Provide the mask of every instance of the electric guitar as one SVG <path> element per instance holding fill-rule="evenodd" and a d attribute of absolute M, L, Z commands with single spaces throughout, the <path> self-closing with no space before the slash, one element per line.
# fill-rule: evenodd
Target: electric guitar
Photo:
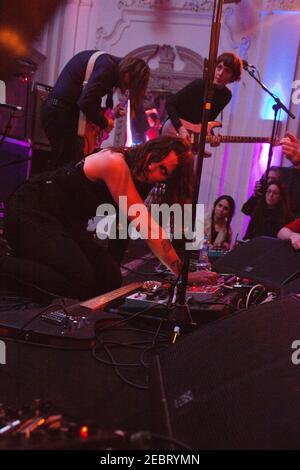
<path fill-rule="evenodd" d="M 143 286 L 142 282 L 134 282 L 120 288 L 88 300 L 79 303 L 73 300 L 69 299 L 57 301 L 45 308 L 36 308 L 32 309 L 0 312 L 0 338 L 5 337 L 14 338 L 18 341 L 29 341 L 36 344 L 44 344 L 48 345 L 74 349 L 90 349 L 95 344 L 95 329 L 112 327 L 123 319 L 120 315 L 102 311 L 112 301 L 119 299 Z"/>
<path fill-rule="evenodd" d="M 105 141 L 109 136 L 111 131 L 106 130 L 101 128 L 92 122 L 88 121 L 86 125 L 84 137 L 84 156 L 93 153 L 97 149 L 101 147 L 103 141 Z M 115 119 L 113 113 L 113 109 L 107 108 L 104 113 L 104 117 Z"/>
<path fill-rule="evenodd" d="M 95 124 L 87 120 L 84 137 L 84 156 L 92 153 L 97 149 L 101 147 L 103 141 L 107 140 L 109 136 L 112 129 L 110 131 L 101 128 Z M 125 93 L 123 98 L 122 98 L 117 106 L 113 109 L 109 108 L 103 109 L 105 118 L 109 118 L 115 120 L 122 116 L 119 113 L 119 109 L 125 107 L 129 99 L 128 93 Z"/>
<path fill-rule="evenodd" d="M 222 143 L 270 143 L 271 138 L 267 137 L 261 137 L 239 136 L 229 136 L 217 135 L 217 136 L 213 134 L 215 128 L 222 127 L 221 123 L 217 121 L 212 121 L 208 123 L 206 142 L 209 143 L 215 143 L 213 142 Z M 193 151 L 197 151 L 200 142 L 201 124 L 194 124 L 182 119 L 180 119 L 182 125 L 188 130 Z M 169 118 L 164 124 L 162 130 L 162 135 L 166 135 L 177 136 L 178 134 L 176 130 L 172 124 Z M 279 141 L 277 139 L 275 145 L 279 145 Z"/>

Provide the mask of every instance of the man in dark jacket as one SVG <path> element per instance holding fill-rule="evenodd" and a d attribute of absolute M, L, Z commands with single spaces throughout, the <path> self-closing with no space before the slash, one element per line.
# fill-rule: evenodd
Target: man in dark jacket
<path fill-rule="evenodd" d="M 107 108 L 113 108 L 113 90 L 118 87 L 123 93 L 128 89 L 132 112 L 135 112 L 145 92 L 150 76 L 150 70 L 147 64 L 141 59 L 128 56 L 122 59 L 106 53 L 100 53 L 96 59 L 89 80 L 84 84 L 86 71 L 89 60 L 96 51 L 88 50 L 76 54 L 64 67 L 43 107 L 42 114 L 42 123 L 51 145 L 53 156 L 53 167 L 55 168 L 71 161 L 80 161 L 83 157 L 83 141 L 78 135 L 78 126 L 79 112 L 82 111 L 89 122 L 101 129 L 110 132 L 114 126 L 114 121 L 112 115 L 108 116 L 105 112 Z M 102 98 L 107 95 L 105 107 L 101 104 Z M 119 109 L 119 115 L 125 112 Z"/>

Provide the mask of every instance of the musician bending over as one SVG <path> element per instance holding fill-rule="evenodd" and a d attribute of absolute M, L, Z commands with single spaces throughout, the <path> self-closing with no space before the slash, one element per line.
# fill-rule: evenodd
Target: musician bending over
<path fill-rule="evenodd" d="M 27 267 L 27 280 L 33 284 L 47 286 L 61 296 L 84 299 L 118 288 L 121 283 L 120 269 L 113 252 L 106 250 L 86 231 L 87 221 L 96 214 L 97 207 L 101 204 L 106 203 L 113 205 L 118 213 L 121 196 L 126 196 L 128 209 L 137 203 L 145 215 L 141 230 L 153 228 L 156 238 L 145 235 L 149 247 L 159 260 L 178 276 L 182 267 L 182 263 L 169 240 L 164 237 L 164 230 L 155 222 L 143 203 L 143 199 L 153 186 L 158 183 L 165 183 L 167 201 L 182 204 L 191 201 L 193 186 L 193 158 L 186 143 L 182 139 L 165 136 L 149 141 L 145 144 L 131 148 L 108 148 L 90 155 L 78 163 L 66 165 L 62 168 L 35 176 L 18 188 L 7 204 L 5 220 L 5 236 L 14 250 L 15 257 L 11 257 L 10 266 L 14 263 L 15 268 L 12 274 L 16 277 L 20 276 L 19 266 Z M 194 282 L 215 280 L 215 273 L 205 272 L 189 273 L 189 281 Z M 135 212 L 131 215 L 124 213 L 133 222 L 137 216 Z"/>
<path fill-rule="evenodd" d="M 150 76 L 150 70 L 147 64 L 141 59 L 128 56 L 122 59 L 106 53 L 100 54 L 96 59 L 89 79 L 83 87 L 88 61 L 96 51 L 87 50 L 76 54 L 64 67 L 46 101 L 42 109 L 42 123 L 51 145 L 53 156 L 53 168 L 56 168 L 68 162 L 73 161 L 77 162 L 83 158 L 83 141 L 78 135 L 79 110 L 83 112 L 88 122 L 109 133 L 114 128 L 114 121 L 111 113 L 106 113 L 107 109 L 113 108 L 113 95 L 114 88 L 119 88 L 123 93 L 128 89 L 131 106 L 131 112 L 135 113 L 144 95 Z M 114 116 L 124 115 L 124 108 L 116 106 Z M 105 105 L 101 103 L 102 99 L 107 94 L 107 99 Z M 90 154 L 95 148 L 89 148 Z"/>

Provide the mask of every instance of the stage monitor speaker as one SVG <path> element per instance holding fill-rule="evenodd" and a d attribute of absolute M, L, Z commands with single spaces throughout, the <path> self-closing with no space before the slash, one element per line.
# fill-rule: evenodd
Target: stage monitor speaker
<path fill-rule="evenodd" d="M 276 238 L 266 237 L 257 237 L 238 246 L 213 264 L 213 269 L 220 273 L 234 273 L 241 277 L 245 277 L 262 284 L 271 289 L 278 289 L 285 284 L 300 274 L 300 252 L 294 250 L 289 242 L 283 241 Z"/>
<path fill-rule="evenodd" d="M 300 296 L 300 277 L 297 277 L 283 286 L 281 290 L 281 294 L 282 296 L 292 294 L 299 294 Z"/>
<path fill-rule="evenodd" d="M 29 177 L 31 160 L 32 149 L 30 141 L 25 141 L 6 137 L 0 144 L 0 202 L 1 206 L 5 205 L 6 200 L 14 191 L 17 187 Z M 0 141 L 2 140 L 2 136 L 0 136 Z"/>
<path fill-rule="evenodd" d="M 194 449 L 300 449 L 299 433 L 300 425 L 299 390 L 300 350 L 295 349 L 295 340 L 300 340 L 300 302 L 298 298 L 286 297 L 285 299 L 259 305 L 216 322 L 191 334 L 156 357 L 151 371 L 150 382 L 150 394 L 153 406 L 154 428 L 155 432 L 184 443 Z"/>

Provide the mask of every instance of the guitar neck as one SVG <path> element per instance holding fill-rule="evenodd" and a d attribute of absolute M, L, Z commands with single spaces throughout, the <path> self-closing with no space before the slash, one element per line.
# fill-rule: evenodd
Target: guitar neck
<path fill-rule="evenodd" d="M 220 140 L 220 142 L 225 143 L 270 143 L 270 137 L 258 137 L 238 136 L 219 136 Z M 213 141 L 215 136 L 207 136 L 206 138 L 206 142 L 210 142 Z"/>
<path fill-rule="evenodd" d="M 134 282 L 115 290 L 96 297 L 90 299 L 79 304 L 80 306 L 88 309 L 94 311 L 102 309 L 106 306 L 111 302 L 141 287 L 143 283 L 139 282 Z"/>
<path fill-rule="evenodd" d="M 221 127 L 221 123 L 216 121 L 212 121 L 208 123 L 206 142 L 209 143 L 214 141 L 215 137 L 219 138 L 221 143 L 270 143 L 270 137 L 263 137 L 241 136 L 228 136 L 220 135 L 218 136 L 211 134 L 217 127 Z M 201 124 L 195 124 L 185 120 L 181 119 L 181 123 L 189 132 L 193 143 L 198 143 L 201 131 Z M 169 119 L 168 123 L 167 130 L 169 134 L 173 127 L 175 133 L 176 131 Z"/>

